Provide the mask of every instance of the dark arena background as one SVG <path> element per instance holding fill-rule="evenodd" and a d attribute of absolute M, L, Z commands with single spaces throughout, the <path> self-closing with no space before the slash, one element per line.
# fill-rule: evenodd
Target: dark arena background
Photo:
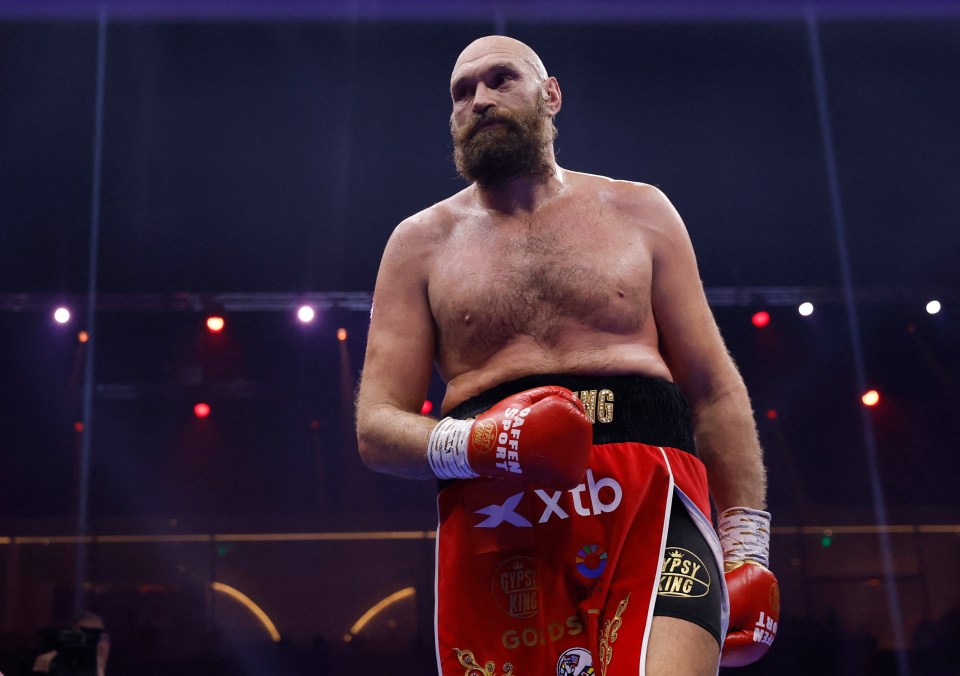
<path fill-rule="evenodd" d="M 712 308 L 751 391 L 769 472 L 773 569 L 781 580 L 783 611 L 777 643 L 763 661 L 730 674 L 960 674 L 960 6 L 951 2 L 628 1 L 309 0 L 1 0 L 0 5 L 0 672 L 19 675 L 40 631 L 89 608 L 103 617 L 112 645 L 107 674 L 430 674 L 436 671 L 432 650 L 435 484 L 374 475 L 359 460 L 353 428 L 353 397 L 363 357 L 373 283 L 385 241 L 398 221 L 463 187 L 450 162 L 448 75 L 461 48 L 482 34 L 505 33 L 533 45 L 564 90 L 557 158 L 564 167 L 656 184 L 672 199 L 689 227 Z M 443 387 L 435 378 L 429 396 L 436 415 Z"/>

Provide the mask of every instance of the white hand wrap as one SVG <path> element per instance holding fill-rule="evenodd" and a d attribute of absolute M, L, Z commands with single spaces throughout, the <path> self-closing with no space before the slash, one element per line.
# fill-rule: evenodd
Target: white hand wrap
<path fill-rule="evenodd" d="M 765 567 L 769 567 L 770 513 L 746 507 L 734 507 L 724 511 L 719 517 L 718 530 L 725 561 L 740 561 L 757 563 Z"/>
<path fill-rule="evenodd" d="M 440 421 L 432 431 L 429 440 L 427 452 L 427 458 L 430 466 L 435 475 L 441 479 L 463 479 L 476 478 L 480 476 L 469 465 L 467 454 L 469 436 L 474 420 L 460 420 L 448 417 Z"/>

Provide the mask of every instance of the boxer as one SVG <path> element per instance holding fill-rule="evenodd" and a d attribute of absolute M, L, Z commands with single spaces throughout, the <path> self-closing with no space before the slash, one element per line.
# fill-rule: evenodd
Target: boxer
<path fill-rule="evenodd" d="M 375 287 L 363 374 L 357 400 L 357 433 L 361 456 L 372 469 L 404 477 L 440 479 L 437 560 L 437 665 L 442 675 L 545 674 L 716 674 L 719 665 L 750 664 L 770 648 L 779 621 L 779 592 L 768 566 L 769 538 L 765 473 L 749 397 L 707 305 L 689 235 L 669 201 L 656 187 L 567 170 L 557 165 L 553 145 L 562 98 L 559 85 L 528 45 L 493 35 L 473 42 L 459 55 L 450 78 L 455 164 L 469 187 L 400 223 L 386 245 Z M 434 364 L 446 384 L 441 421 L 419 415 Z M 709 520 L 711 494 L 720 513 L 718 538 Z"/>

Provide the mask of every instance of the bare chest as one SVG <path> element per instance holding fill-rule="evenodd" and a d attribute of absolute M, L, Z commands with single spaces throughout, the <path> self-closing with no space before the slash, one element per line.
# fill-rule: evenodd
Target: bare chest
<path fill-rule="evenodd" d="M 627 334 L 639 332 L 649 314 L 651 267 L 650 256 L 635 228 L 593 214 L 574 214 L 534 220 L 473 224 L 457 233 L 430 280 L 430 300 L 437 326 L 441 353 L 466 361 L 484 358 L 519 337 L 530 337 L 546 350 L 559 345 L 573 334 L 594 333 Z"/>

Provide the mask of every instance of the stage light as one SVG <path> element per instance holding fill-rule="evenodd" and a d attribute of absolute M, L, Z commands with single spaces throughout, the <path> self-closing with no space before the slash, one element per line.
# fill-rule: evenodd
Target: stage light
<path fill-rule="evenodd" d="M 89 340 L 89 333 L 86 331 L 80 331 L 77 336 L 79 343 L 87 343 Z"/>
<path fill-rule="evenodd" d="M 56 309 L 53 315 L 54 320 L 58 323 L 63 324 L 67 323 L 70 319 L 71 315 L 70 311 L 65 307 L 60 306 Z"/>
<path fill-rule="evenodd" d="M 766 326 L 770 323 L 770 316 L 768 312 L 764 311 L 760 311 L 755 313 L 752 317 L 751 322 L 758 328 L 762 328 Z"/>
<path fill-rule="evenodd" d="M 930 300 L 926 305 L 926 309 L 927 313 L 932 315 L 936 314 L 940 312 L 942 308 L 940 301 L 936 300 Z"/>
<path fill-rule="evenodd" d="M 421 414 L 426 416 L 432 411 L 433 405 L 430 400 L 424 400 L 421 410 Z"/>
<path fill-rule="evenodd" d="M 766 416 L 768 420 L 776 420 L 778 417 L 778 412 L 774 409 L 768 409 L 766 412 Z"/>
<path fill-rule="evenodd" d="M 864 393 L 861 398 L 863 404 L 870 407 L 874 406 L 878 403 L 880 398 L 879 393 L 875 390 L 871 389 Z"/>
<path fill-rule="evenodd" d="M 84 428 L 84 424 L 80 421 L 76 421 L 74 424 L 74 430 L 78 433 L 79 433 L 83 432 Z"/>
<path fill-rule="evenodd" d="M 316 315 L 315 311 L 310 305 L 304 305 L 299 307 L 297 311 L 297 316 L 299 320 L 303 323 L 309 323 L 314 320 Z"/>
<path fill-rule="evenodd" d="M 344 328 L 339 328 L 337 332 L 337 337 L 340 342 L 345 341 L 347 338 L 347 330 Z"/>
<path fill-rule="evenodd" d="M 194 413 L 196 417 L 202 419 L 206 418 L 210 415 L 211 409 L 209 405 L 203 402 L 199 402 L 194 407 Z"/>
<path fill-rule="evenodd" d="M 801 316 L 810 316 L 814 311 L 814 307 L 812 303 L 808 302 L 803 302 L 798 306 L 798 311 Z"/>
<path fill-rule="evenodd" d="M 218 333 L 224 329 L 225 325 L 225 321 L 223 317 L 217 315 L 213 315 L 207 318 L 206 323 L 208 330 L 214 333 Z"/>

